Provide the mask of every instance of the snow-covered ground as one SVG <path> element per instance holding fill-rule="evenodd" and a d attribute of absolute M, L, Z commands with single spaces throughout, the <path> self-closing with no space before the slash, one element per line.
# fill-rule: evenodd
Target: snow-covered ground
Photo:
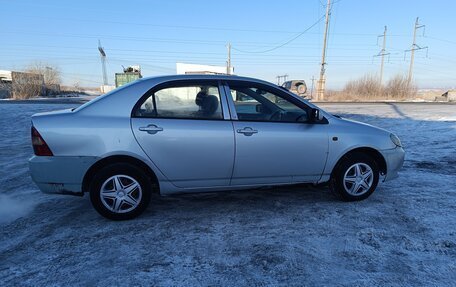
<path fill-rule="evenodd" d="M 76 105 L 20 104 L 0 104 L 0 286 L 72 285 L 92 285 L 200 286 L 215 285 L 250 286 L 254 285 L 399 286 L 456 286 L 456 105 L 428 104 L 392 104 L 321 104 L 328 111 L 373 124 L 394 131 L 402 140 L 407 153 L 405 165 L 398 179 L 381 185 L 367 201 L 348 203 L 337 201 L 327 189 L 308 186 L 178 196 L 155 198 L 147 211 L 140 218 L 125 222 L 112 222 L 101 217 L 92 209 L 88 197 L 55 196 L 41 194 L 30 180 L 26 161 L 32 152 L 29 139 L 30 115 L 37 112 L 74 107 Z"/>

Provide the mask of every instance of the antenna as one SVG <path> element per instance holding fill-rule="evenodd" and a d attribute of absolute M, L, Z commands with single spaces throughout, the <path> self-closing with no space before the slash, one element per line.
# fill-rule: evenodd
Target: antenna
<path fill-rule="evenodd" d="M 101 62 L 102 66 L 102 73 L 103 81 L 103 85 L 108 85 L 106 69 L 106 54 L 103 47 L 102 48 L 101 43 L 99 39 L 98 42 L 98 49 L 100 53 Z"/>

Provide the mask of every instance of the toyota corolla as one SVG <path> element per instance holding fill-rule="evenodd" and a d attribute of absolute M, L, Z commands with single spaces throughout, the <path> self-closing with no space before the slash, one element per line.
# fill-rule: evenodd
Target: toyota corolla
<path fill-rule="evenodd" d="M 385 130 L 332 115 L 287 90 L 265 81 L 244 77 L 217 75 L 175 75 L 142 79 L 99 97 L 75 109 L 37 114 L 32 117 L 32 140 L 34 155 L 29 161 L 32 179 L 43 192 L 81 195 L 89 193 L 92 204 L 101 215 L 114 220 L 131 219 L 141 214 L 150 202 L 152 193 L 167 195 L 175 193 L 243 189 L 262 186 L 285 185 L 301 183 L 328 183 L 331 190 L 344 201 L 355 201 L 365 199 L 373 193 L 380 179 L 389 180 L 396 177 L 404 159 L 404 152 L 399 137 Z"/>

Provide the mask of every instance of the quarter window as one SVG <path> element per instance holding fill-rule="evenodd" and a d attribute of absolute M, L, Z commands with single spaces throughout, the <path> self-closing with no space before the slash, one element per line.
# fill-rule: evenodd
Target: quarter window
<path fill-rule="evenodd" d="M 139 117 L 177 118 L 188 119 L 223 119 L 219 90 L 217 86 L 211 85 L 192 85 L 190 86 L 170 87 L 161 89 L 155 92 L 143 102 L 135 114 Z"/>

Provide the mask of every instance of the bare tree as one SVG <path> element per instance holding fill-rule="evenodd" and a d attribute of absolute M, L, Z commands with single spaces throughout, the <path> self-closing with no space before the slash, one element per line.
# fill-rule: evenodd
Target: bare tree
<path fill-rule="evenodd" d="M 0 99 L 4 98 L 8 98 L 11 97 L 11 82 L 3 82 L 1 79 L 0 81 Z"/>
<path fill-rule="evenodd" d="M 43 76 L 45 88 L 44 92 L 47 96 L 59 94 L 60 92 L 61 74 L 60 70 L 57 66 L 53 66 L 45 62 L 37 61 L 30 64 L 25 71 L 32 74 L 38 74 Z"/>
<path fill-rule="evenodd" d="M 12 85 L 11 89 L 12 93 L 12 99 L 27 99 L 43 95 L 45 86 L 44 85 L 44 78 L 42 74 L 31 73 L 17 72 L 12 72 Z"/>
<path fill-rule="evenodd" d="M 59 67 L 51 65 L 49 63 L 38 61 L 32 63 L 26 68 L 25 72 L 43 75 L 45 84 L 47 86 L 51 86 L 60 85 L 61 83 L 61 73 Z"/>
<path fill-rule="evenodd" d="M 415 85 L 409 83 L 406 76 L 399 74 L 391 78 L 385 85 L 381 85 L 379 79 L 376 75 L 366 74 L 363 77 L 347 82 L 342 91 L 332 93 L 330 99 L 337 101 L 364 101 L 387 100 L 402 100 L 411 99 L 415 97 L 417 93 L 417 89 Z"/>
<path fill-rule="evenodd" d="M 76 81 L 73 85 L 74 91 L 79 92 L 80 92 L 81 88 L 80 83 L 80 81 Z"/>
<path fill-rule="evenodd" d="M 390 79 L 387 83 L 384 89 L 384 94 L 383 96 L 389 99 L 408 99 L 416 97 L 417 93 L 417 88 L 414 84 L 409 82 L 407 76 L 398 74 Z"/>

